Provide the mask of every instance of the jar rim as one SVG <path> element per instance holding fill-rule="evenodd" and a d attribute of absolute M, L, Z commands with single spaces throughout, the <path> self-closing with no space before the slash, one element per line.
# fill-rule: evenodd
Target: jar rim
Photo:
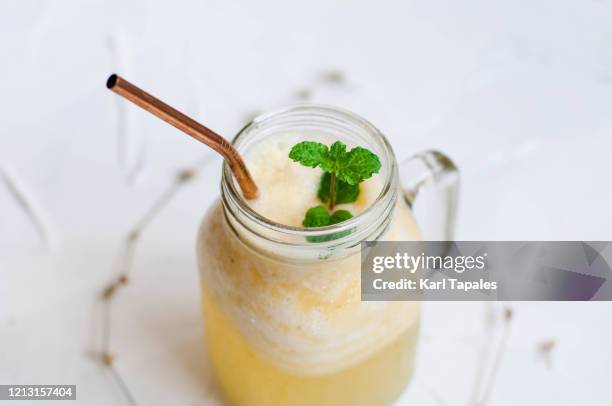
<path fill-rule="evenodd" d="M 395 203 L 395 199 L 388 199 L 390 193 L 395 194 L 397 190 L 397 166 L 393 150 L 387 139 L 380 130 L 364 118 L 345 109 L 323 104 L 300 103 L 280 108 L 258 116 L 244 126 L 232 140 L 232 144 L 240 151 L 240 145 L 253 131 L 275 119 L 294 113 L 314 113 L 334 115 L 338 115 L 360 126 L 370 134 L 380 147 L 382 152 L 381 163 L 388 175 L 378 195 L 371 205 L 363 211 L 350 219 L 337 224 L 313 228 L 304 228 L 281 224 L 259 214 L 247 203 L 233 178 L 233 174 L 226 161 L 223 165 L 221 184 L 223 205 L 227 208 L 229 203 L 248 219 L 267 229 L 287 235 L 299 237 L 304 237 L 304 244 L 313 245 L 325 245 L 326 242 L 306 242 L 306 238 L 320 237 L 353 229 L 387 205 L 391 206 L 385 209 L 391 210 Z M 335 245 L 349 237 L 348 235 L 328 242 Z"/>

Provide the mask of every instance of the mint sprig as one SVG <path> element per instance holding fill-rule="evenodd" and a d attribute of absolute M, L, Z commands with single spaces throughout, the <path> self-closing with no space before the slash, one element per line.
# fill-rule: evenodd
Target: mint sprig
<path fill-rule="evenodd" d="M 328 204 L 328 208 L 321 205 L 310 208 L 307 212 L 303 221 L 303 227 L 321 227 L 342 222 L 353 217 L 351 213 L 346 210 L 338 210 L 330 214 L 336 204 L 350 203 L 356 201 L 360 191 L 358 184 L 380 170 L 381 164 L 378 156 L 365 148 L 356 147 L 347 152 L 346 145 L 340 141 L 336 141 L 329 147 L 321 143 L 310 141 L 303 141 L 293 146 L 289 154 L 290 158 L 304 166 L 313 168 L 320 167 L 324 172 L 321 178 L 317 195 L 322 202 Z M 315 239 L 319 241 L 338 238 L 341 236 L 332 235 L 333 238 L 322 239 L 310 236 L 309 241 Z"/>
<path fill-rule="evenodd" d="M 336 178 L 340 181 L 353 186 L 357 185 L 361 182 L 380 170 L 381 164 L 378 156 L 365 148 L 360 147 L 356 147 L 347 152 L 345 144 L 340 141 L 336 141 L 329 148 L 325 145 L 317 142 L 309 141 L 304 141 L 295 145 L 290 151 L 289 156 L 291 159 L 305 166 L 314 168 L 318 166 L 330 175 L 329 186 L 328 203 L 330 210 L 333 210 L 337 196 L 337 185 Z M 356 199 L 358 193 L 353 192 L 352 190 L 352 198 Z"/>

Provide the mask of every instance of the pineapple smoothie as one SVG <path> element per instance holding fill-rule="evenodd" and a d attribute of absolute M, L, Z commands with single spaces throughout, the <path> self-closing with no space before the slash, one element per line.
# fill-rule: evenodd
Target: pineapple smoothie
<path fill-rule="evenodd" d="M 269 241 L 234 225 L 228 218 L 232 214 L 218 201 L 208 212 L 201 226 L 198 242 L 198 253 L 202 284 L 207 348 L 215 376 L 229 403 L 237 405 L 385 405 L 396 399 L 409 381 L 413 369 L 420 308 L 416 302 L 361 302 L 360 297 L 360 257 L 357 240 L 349 248 L 320 250 L 325 253 L 308 259 L 288 257 L 281 242 Z M 317 191 L 322 173 L 321 169 L 303 167 L 287 157 L 291 147 L 306 137 L 292 133 L 264 138 L 245 153 L 245 161 L 259 189 L 258 199 L 246 202 L 259 215 L 284 226 L 301 227 L 305 211 L 318 204 Z M 410 209 L 398 198 L 390 207 L 389 221 L 379 240 L 413 240 L 421 238 Z M 374 203 L 383 190 L 386 174 L 380 173 L 362 182 L 357 201 L 336 206 L 351 212 L 356 219 Z M 329 145 L 337 139 L 321 134 L 307 136 Z M 309 249 L 315 245 L 303 239 L 302 245 L 293 249 Z M 328 247 L 334 241 L 317 244 Z"/>

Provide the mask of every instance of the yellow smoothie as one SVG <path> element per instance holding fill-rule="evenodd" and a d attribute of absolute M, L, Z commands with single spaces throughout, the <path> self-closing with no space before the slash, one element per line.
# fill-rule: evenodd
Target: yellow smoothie
<path fill-rule="evenodd" d="M 385 405 L 396 399 L 409 381 L 413 370 L 420 309 L 416 302 L 361 302 L 360 297 L 360 257 L 358 249 L 344 254 L 298 261 L 279 254 L 263 241 L 233 228 L 228 222 L 220 202 L 212 207 L 203 221 L 198 242 L 207 346 L 216 378 L 229 402 L 236 405 Z M 281 224 L 299 227 L 307 209 L 320 203 L 315 196 L 322 171 L 298 165 L 288 158 L 289 148 L 301 139 L 291 135 L 269 138 L 250 149 L 246 156 L 246 162 L 260 190 L 258 199 L 248 203 L 257 213 Z M 419 240 L 419 232 L 410 210 L 403 202 L 398 202 L 382 240 Z M 375 175 L 361 184 L 360 198 L 354 203 L 339 205 L 338 209 L 348 209 L 355 216 L 367 209 L 377 199 L 383 184 L 381 176 Z"/>

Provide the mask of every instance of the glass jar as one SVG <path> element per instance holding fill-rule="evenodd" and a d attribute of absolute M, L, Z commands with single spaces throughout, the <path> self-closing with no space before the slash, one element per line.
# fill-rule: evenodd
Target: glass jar
<path fill-rule="evenodd" d="M 198 240 L 198 259 L 201 277 L 207 346 L 214 374 L 224 394 L 232 405 L 385 405 L 396 399 L 410 380 L 413 372 L 420 314 L 419 304 L 414 302 L 368 302 L 360 300 L 360 242 L 368 240 L 417 240 L 423 237 L 411 209 L 414 199 L 422 190 L 442 187 L 437 199 L 443 202 L 444 210 L 438 210 L 440 238 L 448 238 L 454 216 L 457 173 L 449 159 L 436 152 L 429 152 L 406 161 L 400 172 L 410 180 L 400 186 L 399 171 L 393 151 L 384 136 L 369 122 L 347 111 L 324 106 L 302 105 L 280 110 L 257 118 L 241 130 L 233 142 L 242 155 L 264 138 L 291 133 L 304 135 L 324 133 L 347 144 L 366 147 L 379 155 L 382 165 L 379 175 L 383 182 L 380 194 L 364 212 L 342 223 L 316 229 L 303 229 L 275 223 L 252 210 L 242 196 L 228 166 L 224 164 L 220 200 L 208 211 L 201 225 Z"/>

